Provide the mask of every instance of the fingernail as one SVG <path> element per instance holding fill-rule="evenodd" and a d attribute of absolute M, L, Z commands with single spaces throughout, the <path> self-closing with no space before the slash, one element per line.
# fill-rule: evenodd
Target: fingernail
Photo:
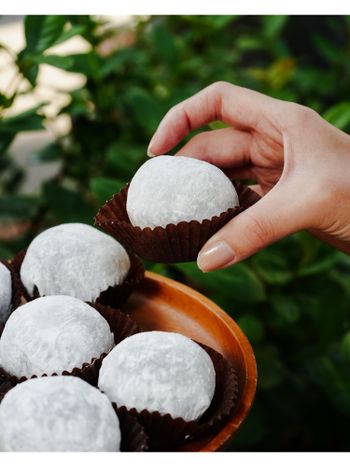
<path fill-rule="evenodd" d="M 232 264 L 235 260 L 235 256 L 234 252 L 230 246 L 226 241 L 222 240 L 218 242 L 203 248 L 200 252 L 198 256 L 197 261 L 198 266 L 203 272 L 207 272 L 212 270 L 221 268 L 226 267 Z"/>
<path fill-rule="evenodd" d="M 147 151 L 147 156 L 149 157 L 153 157 L 156 155 L 152 152 L 151 147 L 153 142 L 153 138 L 152 138 L 148 146 Z"/>

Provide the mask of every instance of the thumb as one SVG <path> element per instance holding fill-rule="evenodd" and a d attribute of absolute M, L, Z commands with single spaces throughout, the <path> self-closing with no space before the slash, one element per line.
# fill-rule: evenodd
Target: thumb
<path fill-rule="evenodd" d="M 198 267 L 204 272 L 227 267 L 248 257 L 270 244 L 286 236 L 306 228 L 309 220 L 304 204 L 298 195 L 298 190 L 276 186 L 255 204 L 233 219 L 220 230 L 204 245 L 197 258 Z"/>

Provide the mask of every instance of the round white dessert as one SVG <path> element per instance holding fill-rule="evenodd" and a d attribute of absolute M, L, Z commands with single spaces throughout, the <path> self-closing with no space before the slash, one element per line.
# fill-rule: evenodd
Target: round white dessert
<path fill-rule="evenodd" d="M 12 300 L 12 281 L 11 274 L 8 268 L 4 264 L 0 263 L 0 322 L 4 322 L 7 318 L 10 312 Z"/>
<path fill-rule="evenodd" d="M 110 351 L 114 344 L 114 339 L 107 322 L 95 309 L 78 299 L 66 296 L 52 296 L 39 298 L 19 307 L 12 313 L 7 321 L 0 340 L 0 365 L 9 373 L 19 378 L 23 376 L 28 378 L 34 375 L 39 376 L 45 374 L 50 375 L 55 373 L 60 374 L 64 371 L 72 371 L 75 367 L 81 368 L 84 363 L 90 363 L 92 359 Z"/>
<path fill-rule="evenodd" d="M 121 284 L 128 274 L 130 267 L 130 258 L 122 245 L 111 237 L 88 225 L 76 223 L 58 225 L 41 233 L 33 240 L 28 248 L 21 267 L 20 274 L 22 282 L 30 295 L 32 296 L 36 285 L 40 296 L 59 295 L 69 295 L 85 301 L 95 301 L 101 293 L 110 287 Z"/>
<path fill-rule="evenodd" d="M 140 413 L 144 408 L 151 412 L 156 411 L 163 415 L 168 413 L 174 418 L 181 417 L 187 421 L 197 420 L 210 405 L 215 391 L 215 370 L 210 357 L 201 347 L 190 339 L 180 334 L 168 332 L 152 331 L 136 334 L 127 338 L 117 345 L 103 361 L 100 372 L 98 385 L 118 407 L 125 406 L 129 409 L 136 408 Z"/>
<path fill-rule="evenodd" d="M 118 418 L 108 398 L 97 389 L 77 377 L 65 376 L 56 376 L 29 380 L 16 386 L 6 394 L 0 406 L 0 451 L 29 452 L 48 451 L 64 451 L 68 452 L 77 451 L 119 451 L 121 435 Z"/>
<path fill-rule="evenodd" d="M 127 200 L 127 211 L 130 221 L 134 226 L 154 228 L 158 226 L 165 227 L 169 224 L 177 224 L 182 221 L 189 222 L 193 220 L 202 221 L 219 215 L 229 209 L 239 205 L 237 193 L 230 180 L 220 169 L 213 165 L 203 161 L 182 156 L 160 156 L 149 160 L 141 166 L 134 176 L 129 186 Z"/>

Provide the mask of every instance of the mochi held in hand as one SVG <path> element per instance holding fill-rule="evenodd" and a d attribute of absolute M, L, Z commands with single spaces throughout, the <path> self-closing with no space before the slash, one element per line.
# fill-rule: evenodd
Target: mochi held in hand
<path fill-rule="evenodd" d="M 149 160 L 141 166 L 132 179 L 129 186 L 127 198 L 127 211 L 131 224 L 143 228 L 147 227 L 154 228 L 158 226 L 165 227 L 169 224 L 177 224 L 184 220 L 188 222 L 195 220 L 200 222 L 211 218 L 239 205 L 238 195 L 233 185 L 227 176 L 217 167 L 204 161 L 182 156 L 158 156 Z"/>

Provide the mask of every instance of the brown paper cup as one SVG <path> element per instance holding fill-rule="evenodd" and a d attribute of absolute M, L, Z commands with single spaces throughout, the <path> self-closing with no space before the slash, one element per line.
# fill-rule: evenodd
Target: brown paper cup
<path fill-rule="evenodd" d="M 238 382 L 236 372 L 230 362 L 219 353 L 207 346 L 199 344 L 209 355 L 213 362 L 216 374 L 216 387 L 214 396 L 211 405 L 198 421 L 187 422 L 181 418 L 173 418 L 170 414 L 162 415 L 158 411 L 151 412 L 144 410 L 139 412 L 135 409 L 128 409 L 124 406 L 117 409 L 119 413 L 135 416 L 144 427 L 146 433 L 149 437 L 148 443 L 150 451 L 165 451 L 173 449 L 186 442 L 205 436 L 209 436 L 216 433 L 217 431 L 232 413 L 234 409 L 238 395 Z"/>
<path fill-rule="evenodd" d="M 135 227 L 130 222 L 126 209 L 128 185 L 115 195 L 101 207 L 95 218 L 95 225 L 114 237 L 128 249 L 146 260 L 154 262 L 170 263 L 194 261 L 205 242 L 235 216 L 256 202 L 260 198 L 255 192 L 238 182 L 233 182 L 238 195 L 241 206 L 229 209 L 218 216 L 202 221 L 181 222 L 177 225 L 169 224 L 165 227 L 145 228 Z"/>
<path fill-rule="evenodd" d="M 121 285 L 117 285 L 113 287 L 109 287 L 106 291 L 103 291 L 97 299 L 96 302 L 102 305 L 109 306 L 116 308 L 120 308 L 126 301 L 134 288 L 141 283 L 144 277 L 145 269 L 142 262 L 132 253 L 128 252 L 130 259 L 130 269 L 128 274 L 125 280 Z"/>
<path fill-rule="evenodd" d="M 114 336 L 115 345 L 117 344 L 127 337 L 142 331 L 129 316 L 111 307 L 105 307 L 99 304 L 89 304 L 98 311 L 107 321 Z M 107 353 L 103 353 L 98 357 L 94 358 L 89 362 L 83 364 L 81 368 L 76 367 L 70 371 L 63 371 L 62 375 L 74 376 L 79 377 L 94 386 L 97 387 L 99 373 L 103 360 Z M 35 378 L 39 375 L 33 375 L 29 378 L 24 376 L 19 378 L 10 374 L 0 367 L 0 399 L 4 396 L 6 392 L 16 385 L 29 379 Z M 56 376 L 57 372 L 50 375 L 44 374 L 39 376 Z"/>
<path fill-rule="evenodd" d="M 210 406 L 197 422 L 197 427 L 192 438 L 196 438 L 215 433 L 225 422 L 234 411 L 239 392 L 239 384 L 236 371 L 233 364 L 213 349 L 203 344 L 198 343 L 202 348 L 207 351 L 213 362 L 216 373 L 216 386 L 213 400 Z"/>
<path fill-rule="evenodd" d="M 2 260 L 0 260 L 0 264 L 1 263 L 9 270 L 11 274 L 12 290 L 12 299 L 10 313 L 20 305 L 21 301 L 22 291 L 22 287 L 20 282 L 12 266 L 9 262 Z M 5 322 L 1 322 L 1 319 L 0 321 L 0 335 L 1 335 Z"/>
<path fill-rule="evenodd" d="M 128 252 L 130 259 L 130 270 L 125 280 L 122 284 L 111 287 L 101 293 L 94 303 L 99 303 L 105 306 L 109 306 L 119 309 L 127 299 L 134 288 L 143 280 L 145 270 L 141 261 L 132 253 Z M 40 297 L 37 287 L 34 288 L 34 292 L 32 296 L 30 296 L 20 279 L 20 272 L 22 263 L 26 253 L 26 250 L 22 250 L 13 258 L 12 263 L 13 268 L 22 293 L 26 300 L 29 301 Z"/>
<path fill-rule="evenodd" d="M 148 438 L 142 426 L 138 421 L 137 418 L 125 412 L 120 412 L 114 403 L 112 403 L 113 407 L 117 414 L 120 423 L 121 435 L 121 452 L 143 452 L 148 450 Z"/>

